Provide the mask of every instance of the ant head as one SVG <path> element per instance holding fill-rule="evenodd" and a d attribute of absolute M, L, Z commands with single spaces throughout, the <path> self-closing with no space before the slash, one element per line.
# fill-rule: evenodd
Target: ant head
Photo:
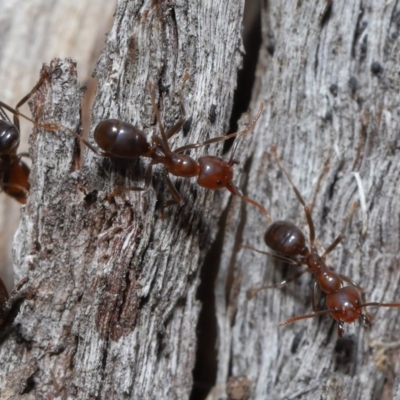
<path fill-rule="evenodd" d="M 19 145 L 20 139 L 20 135 L 16 127 L 11 122 L 4 120 L 0 120 L 0 155 L 15 153 Z"/>
<path fill-rule="evenodd" d="M 233 172 L 231 163 L 224 160 L 218 157 L 214 156 L 204 156 L 199 158 L 198 162 L 200 167 L 200 171 L 197 182 L 199 186 L 214 190 L 224 188 L 226 188 L 231 191 L 233 190 L 232 177 L 233 179 Z"/>
<path fill-rule="evenodd" d="M 359 290 L 352 286 L 346 286 L 326 295 L 326 304 L 328 309 L 335 311 L 331 311 L 331 315 L 336 321 L 350 323 L 355 321 L 361 317 L 361 314 L 359 310 L 362 304 L 361 296 Z"/>

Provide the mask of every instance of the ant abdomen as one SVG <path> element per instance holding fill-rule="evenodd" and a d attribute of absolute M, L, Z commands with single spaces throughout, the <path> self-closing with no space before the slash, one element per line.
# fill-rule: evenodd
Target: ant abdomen
<path fill-rule="evenodd" d="M 136 158 L 144 155 L 149 151 L 150 146 L 144 133 L 131 124 L 115 119 L 108 119 L 100 122 L 96 127 L 94 133 L 94 138 L 99 147 L 108 155 L 121 158 Z"/>
<path fill-rule="evenodd" d="M 15 153 L 19 145 L 20 139 L 19 140 L 20 135 L 18 131 L 14 125 L 10 122 L 5 120 L 0 120 L 0 155 L 6 154 Z"/>
<path fill-rule="evenodd" d="M 215 190 L 228 187 L 232 184 L 233 172 L 231 163 L 228 162 L 216 156 L 204 156 L 199 158 L 198 163 L 199 161 L 200 170 L 197 181 L 198 185 L 206 188 Z"/>
<path fill-rule="evenodd" d="M 1 160 L 0 165 L 1 179 L 3 183 L 3 191 L 15 199 L 22 204 L 25 204 L 27 200 L 27 196 L 30 188 L 29 179 L 29 175 L 30 171 L 28 166 L 18 157 L 11 157 L 4 155 Z M 12 184 L 7 184 L 7 182 L 12 182 Z"/>
<path fill-rule="evenodd" d="M 276 252 L 288 256 L 292 256 L 305 255 L 308 250 L 305 243 L 305 237 L 301 230 L 294 224 L 288 221 L 276 221 L 269 225 L 264 238 L 266 245 Z"/>

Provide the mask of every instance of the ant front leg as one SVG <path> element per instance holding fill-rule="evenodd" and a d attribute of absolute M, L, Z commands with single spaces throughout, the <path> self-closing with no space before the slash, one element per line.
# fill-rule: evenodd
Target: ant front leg
<path fill-rule="evenodd" d="M 18 112 L 13 114 L 13 122 L 19 133 L 20 131 L 19 110 L 19 108 L 29 100 L 32 96 L 39 88 L 49 76 L 49 73 L 47 69 L 44 69 L 37 84 L 32 88 L 30 92 L 19 101 L 14 109 Z"/>
<path fill-rule="evenodd" d="M 346 218 L 341 232 L 335 239 L 328 247 L 325 251 L 321 257 L 324 261 L 326 257 L 334 248 L 336 248 L 338 244 L 342 241 L 345 236 L 345 231 L 348 224 L 358 206 L 358 202 L 354 202 L 349 213 Z M 353 284 L 355 283 L 351 282 L 352 285 L 357 287 L 359 285 Z"/>
<path fill-rule="evenodd" d="M 338 324 L 337 329 L 338 337 L 341 338 L 342 338 L 345 332 L 344 327 L 344 323 L 343 321 L 339 321 Z"/>
<path fill-rule="evenodd" d="M 169 177 L 168 172 L 165 168 L 163 172 L 163 173 L 165 181 L 170 192 L 173 197 L 173 199 L 169 200 L 163 204 L 163 209 L 166 207 L 178 205 L 182 200 L 181 196 L 173 184 Z"/>
<path fill-rule="evenodd" d="M 360 313 L 360 317 L 362 320 L 364 325 L 368 327 L 369 328 L 371 328 L 371 321 L 369 316 L 362 313 Z"/>
<path fill-rule="evenodd" d="M 290 175 L 287 171 L 283 166 L 277 152 L 277 148 L 273 145 L 272 152 L 277 162 L 279 167 L 284 174 L 288 180 L 297 198 L 303 207 L 306 217 L 309 228 L 309 237 L 311 250 L 316 253 L 315 242 L 315 229 L 312 217 L 310 208 L 308 207 L 299 191 L 293 182 Z"/>
<path fill-rule="evenodd" d="M 316 312 L 318 311 L 318 307 L 317 306 L 318 302 L 318 298 L 319 286 L 317 282 L 315 281 L 313 285 L 312 305 L 313 311 Z"/>
<path fill-rule="evenodd" d="M 252 298 L 261 291 L 265 289 L 280 289 L 287 285 L 289 283 L 296 280 L 300 277 L 306 272 L 310 272 L 309 271 L 308 267 L 307 269 L 300 271 L 297 273 L 291 276 L 287 279 L 282 281 L 279 283 L 272 285 L 265 285 L 258 288 L 251 289 L 247 291 L 247 298 L 250 299 Z"/>
<path fill-rule="evenodd" d="M 120 187 L 116 189 L 106 197 L 108 198 L 108 201 L 110 201 L 116 196 L 123 192 L 128 191 L 143 191 L 141 192 L 147 191 L 151 183 L 152 179 L 152 168 L 153 164 L 151 163 L 147 166 L 145 174 L 145 182 L 143 187 Z"/>

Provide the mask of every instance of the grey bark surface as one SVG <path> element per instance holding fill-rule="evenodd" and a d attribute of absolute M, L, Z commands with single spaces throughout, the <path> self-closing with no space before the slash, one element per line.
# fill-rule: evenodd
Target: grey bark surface
<path fill-rule="evenodd" d="M 341 231 L 353 203 L 365 196 L 365 205 L 361 204 L 350 221 L 344 241 L 328 256 L 328 262 L 334 270 L 351 278 L 364 288 L 367 301 L 400 302 L 399 236 L 399 107 L 399 2 L 354 1 L 336 1 L 306 2 L 267 1 L 262 5 L 262 43 L 252 108 L 262 100 L 266 101 L 266 109 L 251 138 L 252 162 L 249 171 L 247 194 L 267 207 L 274 220 L 285 219 L 298 224 L 308 233 L 304 212 L 287 180 L 280 171 L 270 151 L 271 145 L 276 145 L 283 162 L 306 201 L 311 204 L 318 179 L 327 160 L 330 168 L 322 178 L 312 213 L 319 245 L 326 248 Z M 371 331 L 359 323 L 347 324 L 344 339 L 338 339 L 335 324 L 330 316 L 304 320 L 279 328 L 278 323 L 293 316 L 311 313 L 311 277 L 304 276 L 281 290 L 265 290 L 249 301 L 246 297 L 247 290 L 265 284 L 277 283 L 298 271 L 290 267 L 284 268 L 274 259 L 236 246 L 241 243 L 267 251 L 264 241 L 266 226 L 257 212 L 232 199 L 233 205 L 227 220 L 224 248 L 216 289 L 218 325 L 220 329 L 218 378 L 212 398 L 227 398 L 227 384 L 244 377 L 252 399 L 399 399 L 399 347 L 400 309 L 368 308 L 373 317 Z M 227 279 L 233 273 L 236 284 L 231 291 L 230 301 L 226 301 Z"/>
<path fill-rule="evenodd" d="M 14 322 L 15 331 L 3 340 L 0 350 L 0 385 L 2 398 L 80 398 L 182 399 L 190 396 L 196 348 L 196 327 L 200 305 L 196 298 L 200 267 L 217 229 L 217 224 L 225 193 L 212 193 L 197 187 L 193 180 L 173 179 L 184 201 L 179 207 L 168 209 L 164 219 L 159 206 L 170 195 L 163 182 L 161 169 L 155 169 L 152 187 L 146 193 L 128 192 L 109 197 L 115 188 L 143 185 L 146 160 L 124 162 L 100 158 L 85 149 L 82 154 L 74 137 L 65 128 L 51 133 L 35 128 L 30 142 L 32 163 L 30 199 L 23 211 L 14 246 L 16 281 L 28 276 L 27 295 Z M 116 118 L 133 123 L 150 137 L 158 133 L 147 84 L 152 81 L 161 111 L 162 123 L 168 128 L 180 118 L 182 97 L 187 116 L 194 118 L 187 138 L 180 134 L 170 140 L 172 147 L 200 141 L 220 135 L 227 130 L 237 73 L 242 57 L 241 31 L 243 3 L 221 1 L 193 2 L 119 1 L 113 26 L 95 71 L 99 84 L 92 115 L 92 129 L 101 119 Z M 50 66 L 51 77 L 38 91 L 34 99 L 33 114 L 40 122 L 53 121 L 78 132 L 80 125 L 80 106 L 84 93 L 76 75 L 76 65 L 68 60 L 53 60 Z M 215 123 L 207 119 L 211 104 L 217 105 Z M 209 147 L 210 155 L 221 150 L 222 145 Z M 182 79 L 188 73 L 189 80 L 183 85 Z"/>
<path fill-rule="evenodd" d="M 152 187 L 145 193 L 126 192 L 110 199 L 109 194 L 118 186 L 142 186 L 146 160 L 124 163 L 99 158 L 85 149 L 82 154 L 75 139 L 64 129 L 51 133 L 35 129 L 31 141 L 32 189 L 14 245 L 16 280 L 29 276 L 28 295 L 14 323 L 16 330 L 0 346 L 0 385 L 2 398 L 101 398 L 176 399 L 188 398 L 194 384 L 192 377 L 196 347 L 196 325 L 201 305 L 196 299 L 200 268 L 218 229 L 218 220 L 230 197 L 225 192 L 211 193 L 196 186 L 193 180 L 173 179 L 185 202 L 161 219 L 160 203 L 170 196 L 156 167 Z M 340 232 L 353 202 L 365 196 L 365 205 L 360 205 L 349 223 L 344 241 L 328 256 L 330 266 L 364 286 L 367 301 L 400 301 L 398 172 L 399 2 L 337 1 L 263 2 L 261 16 L 263 40 L 251 107 L 253 114 L 263 100 L 267 107 L 253 134 L 247 136 L 236 155 L 242 167 L 236 168 L 236 184 L 268 208 L 273 218 L 294 221 L 308 232 L 303 211 L 286 179 L 282 176 L 269 150 L 274 144 L 307 203 L 312 201 L 318 178 L 328 159 L 329 167 L 317 191 L 313 214 L 319 245 L 326 248 Z M 400 399 L 398 334 L 400 321 L 399 309 L 369 309 L 374 318 L 371 331 L 359 323 L 346 325 L 345 338 L 338 340 L 335 325 L 329 316 L 301 321 L 278 329 L 279 321 L 311 312 L 311 277 L 305 276 L 281 290 L 266 290 L 250 301 L 246 297 L 247 290 L 265 283 L 277 283 L 294 272 L 270 258 L 240 247 L 242 243 L 266 250 L 263 239 L 267 224 L 256 209 L 231 197 L 223 232 L 224 241 L 214 293 L 218 331 L 218 380 L 209 398 L 245 398 L 248 390 L 250 399 Z M 180 97 L 193 123 L 187 136 L 179 134 L 171 140 L 173 147 L 204 140 L 226 131 L 242 51 L 240 37 L 243 5 L 236 2 L 212 1 L 139 2 L 119 1 L 115 21 L 95 72 L 99 82 L 90 134 L 101 119 L 118 117 L 143 129 L 147 136 L 158 133 L 147 87 L 149 80 L 155 87 L 164 125 L 169 127 L 180 118 Z M 83 95 L 74 64 L 65 60 L 52 62 L 54 73 L 35 98 L 34 114 L 41 121 L 54 120 L 74 130 L 79 130 L 79 108 Z M 190 152 L 195 155 L 220 152 L 221 145 Z M 213 125 L 208 118 L 210 106 L 216 104 L 217 118 Z M 189 73 L 189 80 L 182 86 L 184 73 Z"/>

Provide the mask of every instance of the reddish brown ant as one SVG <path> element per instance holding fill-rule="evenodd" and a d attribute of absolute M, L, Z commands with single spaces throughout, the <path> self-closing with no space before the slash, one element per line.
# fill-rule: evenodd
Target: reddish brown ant
<path fill-rule="evenodd" d="M 152 136 L 151 143 L 147 142 L 146 134 L 131 124 L 117 119 L 109 119 L 99 122 L 94 131 L 94 138 L 101 151 L 99 151 L 78 135 L 68 129 L 72 133 L 81 140 L 98 156 L 114 158 L 129 158 L 146 157 L 152 159 L 145 173 L 145 183 L 143 187 L 135 187 L 125 188 L 121 190 L 146 191 L 150 185 L 152 176 L 152 166 L 156 164 L 162 164 L 167 185 L 173 197 L 166 205 L 178 204 L 183 200 L 169 178 L 168 174 L 185 178 L 197 177 L 197 184 L 202 187 L 213 190 L 226 188 L 234 195 L 255 206 L 270 220 L 269 214 L 261 204 L 243 195 L 233 182 L 233 165 L 238 163 L 233 157 L 237 148 L 238 139 L 233 148 L 228 162 L 217 156 L 202 156 L 197 160 L 182 153 L 188 150 L 197 148 L 238 136 L 239 138 L 251 131 L 262 113 L 264 106 L 262 102 L 255 118 L 247 125 L 243 131 L 207 140 L 201 143 L 185 145 L 172 151 L 167 140 L 180 130 L 186 120 L 182 118 L 166 132 L 161 122 L 160 116 L 151 85 L 149 85 L 150 96 L 152 105 L 160 132 L 161 136 L 156 135 Z"/>
<path fill-rule="evenodd" d="M 23 156 L 29 156 L 25 153 L 16 154 L 20 141 L 20 125 L 19 116 L 26 117 L 19 113 L 19 107 L 26 103 L 29 99 L 43 83 L 47 75 L 42 74 L 40 79 L 30 92 L 20 100 L 14 109 L 10 107 L 5 103 L 0 101 L 0 186 L 4 192 L 22 204 L 26 203 L 28 193 L 30 188 L 29 179 L 30 168 L 21 159 Z M 4 109 L 13 113 L 13 123 L 9 118 Z"/>
<path fill-rule="evenodd" d="M 242 137 L 252 130 L 265 108 L 262 102 L 255 118 L 247 125 L 243 131 L 213 138 L 200 143 L 185 145 L 172 151 L 167 140 L 180 130 L 186 120 L 182 118 L 166 132 L 161 122 L 159 112 L 150 83 L 149 88 L 152 106 L 155 113 L 161 136 L 153 135 L 151 145 L 143 132 L 131 124 L 117 119 L 109 119 L 101 121 L 94 130 L 94 139 L 102 151 L 97 150 L 93 145 L 72 130 L 57 123 L 47 121 L 39 124 L 18 111 L 18 107 L 24 103 L 42 83 L 49 73 L 44 71 L 39 82 L 25 98 L 19 102 L 16 109 L 11 108 L 7 104 L 0 102 L 0 106 L 2 106 L 14 114 L 16 120 L 20 117 L 27 119 L 37 126 L 50 131 L 65 129 L 82 142 L 98 156 L 114 158 L 129 158 L 146 157 L 152 159 L 145 173 L 145 185 L 141 187 L 133 187 L 118 189 L 114 192 L 122 190 L 144 191 L 148 189 L 152 176 L 152 166 L 156 164 L 162 164 L 167 185 L 173 197 L 166 205 L 178 204 L 182 200 L 180 195 L 170 180 L 168 174 L 186 178 L 197 177 L 197 185 L 213 190 L 226 188 L 234 195 L 255 206 L 270 220 L 269 214 L 263 206 L 254 200 L 244 196 L 232 181 L 233 175 L 233 165 L 239 163 L 233 158 L 237 148 L 238 139 L 234 145 L 228 162 L 217 156 L 203 156 L 196 160 L 182 153 L 188 150 L 227 140 L 234 137 Z M 29 185 L 24 193 L 28 190 Z"/>
<path fill-rule="evenodd" d="M 141 188 L 128 188 L 128 190 L 146 190 L 150 184 L 152 172 L 152 165 L 161 163 L 165 169 L 165 176 L 168 187 L 174 199 L 167 204 L 181 203 L 181 197 L 169 179 L 168 174 L 184 178 L 197 177 L 197 185 L 213 190 L 227 188 L 232 194 L 237 196 L 259 208 L 261 212 L 269 218 L 267 211 L 257 202 L 242 195 L 232 180 L 233 176 L 233 165 L 237 163 L 234 157 L 238 141 L 233 148 L 228 162 L 216 156 L 202 156 L 197 161 L 191 157 L 182 153 L 187 150 L 226 140 L 235 136 L 243 136 L 252 129 L 262 113 L 264 105 L 262 103 L 256 116 L 242 132 L 214 138 L 197 144 L 191 144 L 172 150 L 169 145 L 168 141 L 182 126 L 185 120 L 181 119 L 171 128 L 165 132 L 151 86 L 149 87 L 151 100 L 161 135 L 152 137 L 152 144 L 148 143 L 144 133 L 132 125 L 115 119 L 102 120 L 96 127 L 94 133 L 94 138 L 99 147 L 104 151 L 95 153 L 104 157 L 136 158 L 140 156 L 150 158 L 151 162 L 146 172 L 145 186 Z"/>
<path fill-rule="evenodd" d="M 304 264 L 308 267 L 290 278 L 276 285 L 262 287 L 248 291 L 248 298 L 252 297 L 262 289 L 271 288 L 281 288 L 289 282 L 296 279 L 306 272 L 312 273 L 315 280 L 313 302 L 314 313 L 292 317 L 278 324 L 282 326 L 303 319 L 312 318 L 329 313 L 338 323 L 338 336 L 342 337 L 344 333 L 344 324 L 354 322 L 361 318 L 366 325 L 371 326 L 370 318 L 360 310 L 368 306 L 389 307 L 400 307 L 400 303 L 381 303 L 375 302 L 363 303 L 361 296 L 363 289 L 345 276 L 337 274 L 326 265 L 325 260 L 327 255 L 340 243 L 344 236 L 342 231 L 320 256 L 315 244 L 315 229 L 310 209 L 306 204 L 299 191 L 294 184 L 289 174 L 281 163 L 274 146 L 272 150 L 279 167 L 287 178 L 304 210 L 309 228 L 309 234 L 310 250 L 306 245 L 306 240 L 302 231 L 294 224 L 288 221 L 278 221 L 271 223 L 266 232 L 264 239 L 267 246 L 273 250 L 272 254 L 253 249 L 261 253 L 271 255 L 291 264 L 299 266 Z M 316 288 L 325 293 L 326 310 L 316 311 Z M 344 287 L 344 282 L 350 285 Z"/>

